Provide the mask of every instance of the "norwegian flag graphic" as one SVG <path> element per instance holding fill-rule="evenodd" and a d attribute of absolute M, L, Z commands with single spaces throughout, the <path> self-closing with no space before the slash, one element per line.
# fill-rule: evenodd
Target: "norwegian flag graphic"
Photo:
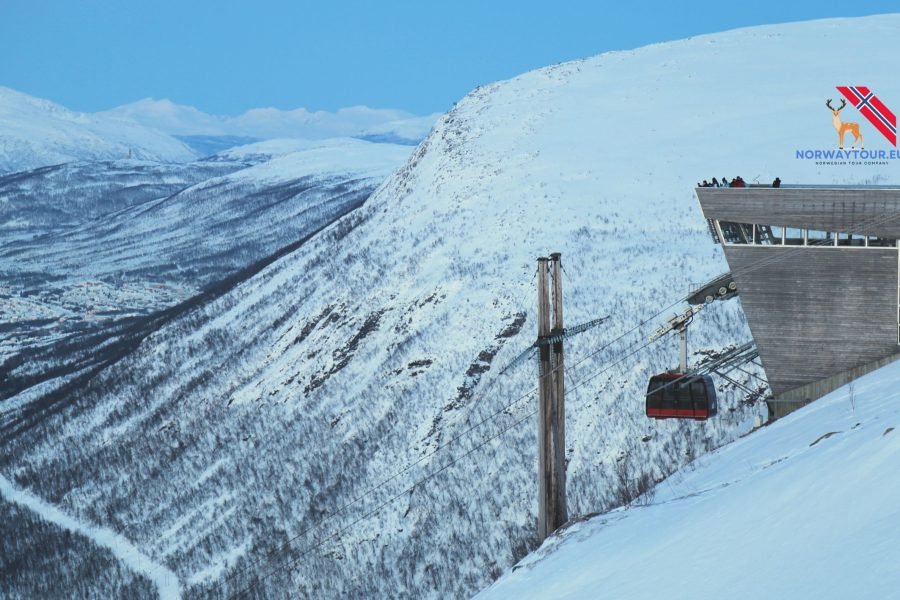
<path fill-rule="evenodd" d="M 896 117 L 892 111 L 888 108 L 866 86 L 837 86 L 837 90 L 877 129 L 881 132 L 892 145 L 896 147 L 897 143 L 897 132 Z"/>

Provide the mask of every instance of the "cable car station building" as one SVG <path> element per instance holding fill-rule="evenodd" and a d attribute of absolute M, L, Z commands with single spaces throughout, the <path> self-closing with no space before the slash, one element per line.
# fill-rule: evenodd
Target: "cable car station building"
<path fill-rule="evenodd" d="M 696 188 L 701 208 L 723 248 L 774 397 L 769 403 L 770 415 L 776 419 L 874 369 L 900 358 L 900 275 L 900 187 L 792 187 Z"/>

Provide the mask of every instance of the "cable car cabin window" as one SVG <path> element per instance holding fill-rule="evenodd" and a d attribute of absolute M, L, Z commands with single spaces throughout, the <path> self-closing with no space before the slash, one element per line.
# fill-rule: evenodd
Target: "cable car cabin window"
<path fill-rule="evenodd" d="M 693 405 L 701 404 L 706 404 L 707 396 L 704 381 L 700 380 L 698 381 L 694 381 L 690 383 L 690 389 Z"/>

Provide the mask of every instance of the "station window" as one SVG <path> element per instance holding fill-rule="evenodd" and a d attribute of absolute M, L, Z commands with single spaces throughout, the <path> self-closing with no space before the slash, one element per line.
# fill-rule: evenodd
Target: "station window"
<path fill-rule="evenodd" d="M 896 247 L 896 240 L 892 239 L 882 238 L 875 236 L 868 236 L 867 243 L 867 247 Z"/>
<path fill-rule="evenodd" d="M 784 241 L 785 245 L 804 245 L 804 230 L 797 228 L 785 228 L 785 232 Z"/>
<path fill-rule="evenodd" d="M 726 221 L 716 221 L 717 225 L 721 231 L 723 240 L 726 245 L 753 245 L 776 246 L 782 245 L 820 247 L 868 247 L 889 248 L 898 247 L 898 240 L 853 233 L 839 233 L 827 231 L 770 225 L 751 224 Z"/>
<path fill-rule="evenodd" d="M 816 230 L 807 230 L 807 245 L 812 246 L 834 246 L 834 235 L 832 232 L 828 232 Z"/>
<path fill-rule="evenodd" d="M 719 224 L 725 244 L 748 244 L 752 239 L 752 225 L 738 223 L 726 221 L 720 221 Z"/>
<path fill-rule="evenodd" d="M 781 227 L 764 225 L 756 225 L 754 228 L 754 241 L 756 244 L 767 245 L 780 245 L 782 242 L 782 238 L 783 232 Z"/>
<path fill-rule="evenodd" d="M 772 233 L 775 245 L 779 245 L 783 244 L 784 236 L 784 228 L 780 226 L 774 225 L 770 227 Z"/>
<path fill-rule="evenodd" d="M 837 245 L 841 246 L 862 247 L 866 246 L 866 236 L 857 234 L 843 233 L 839 233 L 838 238 Z"/>

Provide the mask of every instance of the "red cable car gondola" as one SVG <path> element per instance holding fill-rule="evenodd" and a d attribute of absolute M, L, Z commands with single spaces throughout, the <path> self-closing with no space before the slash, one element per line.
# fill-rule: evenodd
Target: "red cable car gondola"
<path fill-rule="evenodd" d="M 717 400 L 715 387 L 710 375 L 694 376 L 686 376 L 682 373 L 675 372 L 658 374 L 651 377 L 648 386 L 646 398 L 646 415 L 655 419 L 674 418 L 688 418 L 698 420 L 705 420 L 717 414 Z"/>
<path fill-rule="evenodd" d="M 690 308 L 682 314 L 674 316 L 667 324 L 659 328 L 650 339 L 652 341 L 671 332 L 678 332 L 680 339 L 679 366 L 677 370 L 654 375 L 650 378 L 645 399 L 645 412 L 648 417 L 659 419 L 670 418 L 685 418 L 699 420 L 705 420 L 717 414 L 717 401 L 715 387 L 710 375 L 688 375 L 687 352 L 687 330 L 695 314 L 701 310 L 702 304 Z"/>

